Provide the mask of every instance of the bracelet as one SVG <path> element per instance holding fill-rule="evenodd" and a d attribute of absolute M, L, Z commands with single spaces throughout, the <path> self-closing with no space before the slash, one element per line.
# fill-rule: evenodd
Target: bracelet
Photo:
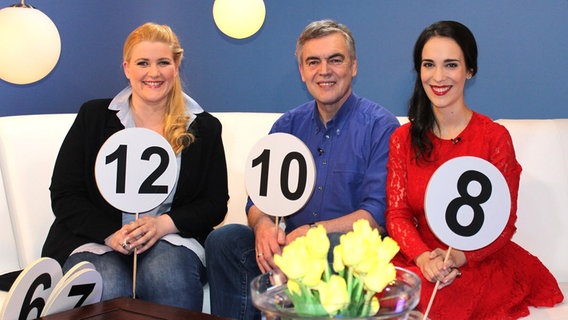
<path fill-rule="evenodd" d="M 315 223 L 309 223 L 308 225 L 310 229 L 315 228 L 317 228 L 317 224 Z"/>

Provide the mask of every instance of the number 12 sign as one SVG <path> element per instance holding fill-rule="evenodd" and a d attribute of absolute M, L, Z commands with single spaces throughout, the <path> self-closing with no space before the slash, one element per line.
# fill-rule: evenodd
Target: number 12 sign
<path fill-rule="evenodd" d="M 143 128 L 128 128 L 120 131 L 110 136 L 100 149 L 95 162 L 95 175 L 98 188 L 105 199 L 114 207 L 124 212 L 131 213 L 139 213 L 153 209 L 163 202 L 171 191 L 175 183 L 177 175 L 177 163 L 175 154 L 166 139 L 153 131 Z"/>
<path fill-rule="evenodd" d="M 291 215 L 303 207 L 310 198 L 314 188 L 316 171 L 313 157 L 306 145 L 299 139 L 291 134 L 283 133 L 273 133 L 259 140 L 251 150 L 248 157 L 245 172 L 245 183 L 249 196 L 258 208 L 265 213 L 272 216 L 281 217 Z"/>

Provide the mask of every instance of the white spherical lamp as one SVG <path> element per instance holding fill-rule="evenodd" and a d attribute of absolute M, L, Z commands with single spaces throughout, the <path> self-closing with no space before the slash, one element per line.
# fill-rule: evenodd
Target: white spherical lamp
<path fill-rule="evenodd" d="M 58 62 L 61 50 L 61 41 L 57 28 L 50 18 L 41 11 L 23 3 L 17 4 L 0 10 L 0 78 L 5 81 L 16 84 L 29 84 L 40 80 L 50 73 Z"/>
<path fill-rule="evenodd" d="M 265 5 L 263 0 L 215 0 L 213 7 L 213 18 L 219 30 L 228 36 L 237 39 L 241 39 L 249 37 L 255 34 L 262 26 L 264 22 L 266 13 Z"/>

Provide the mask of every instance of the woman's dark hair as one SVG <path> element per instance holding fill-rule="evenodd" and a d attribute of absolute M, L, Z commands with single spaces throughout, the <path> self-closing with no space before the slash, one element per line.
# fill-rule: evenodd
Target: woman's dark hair
<path fill-rule="evenodd" d="M 416 78 L 413 93 L 409 101 L 408 117 L 410 121 L 410 129 L 411 141 L 415 154 L 416 159 L 421 158 L 426 159 L 430 156 L 432 149 L 432 143 L 425 133 L 432 129 L 435 121 L 431 103 L 422 85 L 420 73 L 422 62 L 422 51 L 427 41 L 431 38 L 436 36 L 441 37 L 447 37 L 453 39 L 459 46 L 463 53 L 467 69 L 473 77 L 477 72 L 477 58 L 478 52 L 475 38 L 471 31 L 464 25 L 455 21 L 440 21 L 431 25 L 422 31 L 415 44 L 413 54 L 414 68 L 416 72 Z"/>

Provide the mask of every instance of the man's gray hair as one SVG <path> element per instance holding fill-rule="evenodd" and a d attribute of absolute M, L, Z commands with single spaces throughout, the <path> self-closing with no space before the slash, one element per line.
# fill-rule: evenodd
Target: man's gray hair
<path fill-rule="evenodd" d="M 298 63 L 301 65 L 302 52 L 304 44 L 308 41 L 314 39 L 323 37 L 335 33 L 341 34 L 345 40 L 349 51 L 350 57 L 354 61 L 356 58 L 355 41 L 350 30 L 344 25 L 329 19 L 311 22 L 300 35 L 297 41 L 295 54 L 298 60 Z"/>

